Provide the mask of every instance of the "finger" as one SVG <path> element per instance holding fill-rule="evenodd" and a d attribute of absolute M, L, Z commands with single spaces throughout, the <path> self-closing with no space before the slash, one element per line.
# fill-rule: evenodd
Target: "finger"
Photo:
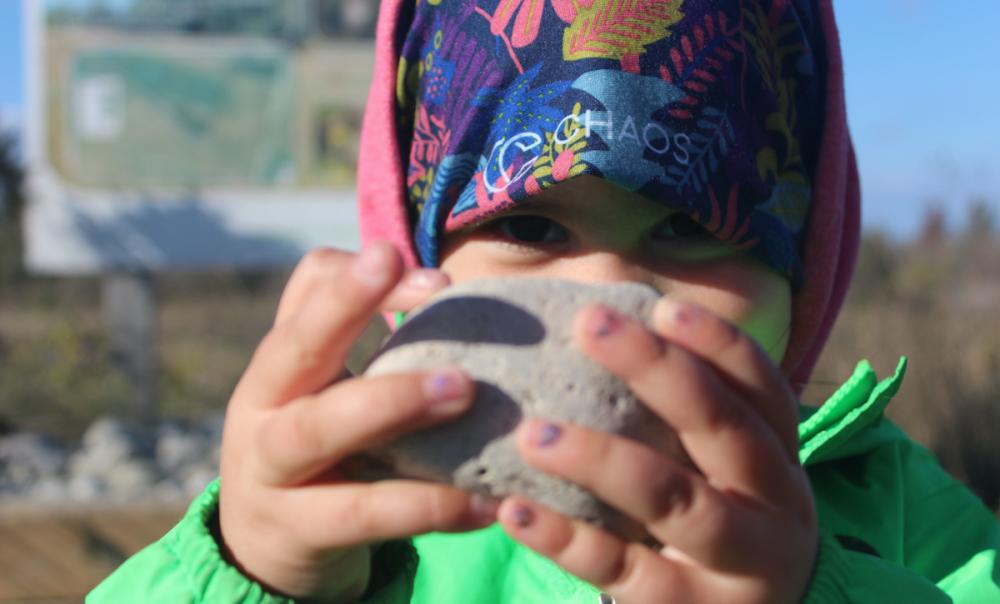
<path fill-rule="evenodd" d="M 652 322 L 654 331 L 674 343 L 684 347 L 698 356 L 722 374 L 727 381 L 743 394 L 779 437 L 790 459 L 798 459 L 798 416 L 795 398 L 786 380 L 765 352 L 747 333 L 698 305 L 662 297 L 654 308 Z"/>
<path fill-rule="evenodd" d="M 306 299 L 319 285 L 329 282 L 335 282 L 342 278 L 356 254 L 337 249 L 324 247 L 311 250 L 297 263 L 282 292 L 276 312 L 274 324 L 279 324 L 300 311 Z"/>
<path fill-rule="evenodd" d="M 381 311 L 408 311 L 428 300 L 431 296 L 451 284 L 449 276 L 439 270 L 428 268 L 412 268 L 407 270 L 402 279 L 380 306 Z"/>
<path fill-rule="evenodd" d="M 576 334 L 581 346 L 589 356 L 623 378 L 637 397 L 676 430 L 690 457 L 718 489 L 735 491 L 756 500 L 779 501 L 787 494 L 790 486 L 789 472 L 777 470 L 791 466 L 784 450 L 773 431 L 702 361 L 682 347 L 660 339 L 638 322 L 620 315 L 608 307 L 588 305 L 577 316 Z"/>
<path fill-rule="evenodd" d="M 303 543 L 325 551 L 333 547 L 344 547 L 407 537 L 435 531 L 452 532 L 472 530 L 487 526 L 495 521 L 497 504 L 490 499 L 461 491 L 447 485 L 397 480 L 389 480 L 373 483 L 316 484 L 281 491 L 282 509 L 288 510 L 287 518 L 292 530 Z"/>
<path fill-rule="evenodd" d="M 260 452 L 257 470 L 260 480 L 270 485 L 291 485 L 307 480 L 352 453 L 377 446 L 410 431 L 453 418 L 468 408 L 473 398 L 474 384 L 470 378 L 454 367 L 433 371 L 350 379 L 332 386 L 320 394 L 302 399 L 292 404 L 275 410 L 271 418 L 262 424 L 259 436 Z"/>
<path fill-rule="evenodd" d="M 571 424 L 559 424 L 533 419 L 523 423 L 516 434 L 518 450 L 527 462 L 538 469 L 573 482 L 627 515 L 643 523 L 654 537 L 677 548 L 700 563 L 714 569 L 725 571 L 745 570 L 748 560 L 758 559 L 762 536 L 753 513 L 733 504 L 702 477 L 641 443 Z"/>
<path fill-rule="evenodd" d="M 376 243 L 354 258 L 340 279 L 318 283 L 295 314 L 272 328 L 258 347 L 236 389 L 233 400 L 244 401 L 266 407 L 282 405 L 299 396 L 315 392 L 331 382 L 341 371 L 349 348 L 366 326 L 379 304 L 398 281 L 403 269 L 402 260 L 395 248 L 387 243 Z"/>
<path fill-rule="evenodd" d="M 665 601 L 676 602 L 690 602 L 687 574 L 680 565 L 662 557 L 643 545 L 624 542 L 601 530 L 582 522 L 573 521 L 542 506 L 518 497 L 508 497 L 500 505 L 496 518 L 511 537 L 533 550 L 549 558 L 563 568 L 612 596 L 618 602 L 633 604 L 658 604 Z"/>
<path fill-rule="evenodd" d="M 330 248 L 320 248 L 311 251 L 301 260 L 294 270 L 281 296 L 275 318 L 275 324 L 281 323 L 297 313 L 312 293 L 325 284 L 339 282 L 344 276 L 356 254 Z M 385 311 L 408 310 L 421 303 L 434 293 L 447 286 L 450 282 L 447 276 L 439 270 L 426 268 L 411 268 L 406 270 L 402 278 L 390 292 L 379 308 Z"/>

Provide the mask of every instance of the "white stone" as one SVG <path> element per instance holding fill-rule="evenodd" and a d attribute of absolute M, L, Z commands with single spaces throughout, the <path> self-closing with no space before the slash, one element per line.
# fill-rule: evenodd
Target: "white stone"
<path fill-rule="evenodd" d="M 153 464 L 147 461 L 135 459 L 114 466 L 105 473 L 105 479 L 109 494 L 117 498 L 131 499 L 142 498 L 158 480 L 158 475 Z"/>
<path fill-rule="evenodd" d="M 71 501 L 82 502 L 90 502 L 103 499 L 107 493 L 107 488 L 104 482 L 92 476 L 84 475 L 75 475 L 70 477 L 67 483 L 67 496 Z"/>
<path fill-rule="evenodd" d="M 202 462 L 209 453 L 207 438 L 190 429 L 186 430 L 180 426 L 169 424 L 160 429 L 156 445 L 155 457 L 157 463 L 163 472 L 170 474 L 180 471 L 184 467 Z"/>
<path fill-rule="evenodd" d="M 67 452 L 38 434 L 27 432 L 21 432 L 0 437 L 0 489 L 7 491 L 21 491 L 30 489 L 39 482 L 58 477 L 64 470 L 67 460 Z"/>

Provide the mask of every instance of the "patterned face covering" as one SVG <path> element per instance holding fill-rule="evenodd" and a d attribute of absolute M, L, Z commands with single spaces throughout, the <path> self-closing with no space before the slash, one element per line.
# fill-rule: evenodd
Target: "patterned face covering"
<path fill-rule="evenodd" d="M 823 112 L 823 47 L 810 0 L 418 0 L 402 47 L 397 90 L 401 141 L 410 141 L 407 184 L 417 250 L 423 265 L 437 266 L 440 234 L 478 223 L 546 188 L 584 174 L 605 178 L 628 190 L 685 213 L 718 238 L 763 260 L 798 286 L 800 279 L 800 238 L 811 200 L 811 174 L 816 165 Z"/>

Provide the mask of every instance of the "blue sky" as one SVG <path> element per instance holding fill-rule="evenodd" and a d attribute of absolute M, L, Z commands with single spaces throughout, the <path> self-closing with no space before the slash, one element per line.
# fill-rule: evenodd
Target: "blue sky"
<path fill-rule="evenodd" d="M 955 227 L 963 224 L 968 201 L 975 197 L 985 197 L 1000 213 L 1000 79 L 992 60 L 1000 55 L 1000 39 L 993 30 L 1000 19 L 1000 3 L 993 0 L 835 0 L 844 51 L 849 119 L 859 159 L 867 225 L 880 227 L 902 236 L 916 231 L 925 207 L 932 204 L 942 207 Z M 20 120 L 23 113 L 23 92 L 21 0 L 0 0 L 0 119 L 6 123 Z"/>

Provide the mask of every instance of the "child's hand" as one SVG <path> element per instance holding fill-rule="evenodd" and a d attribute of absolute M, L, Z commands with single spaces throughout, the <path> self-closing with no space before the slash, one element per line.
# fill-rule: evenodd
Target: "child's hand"
<path fill-rule="evenodd" d="M 638 397 L 676 430 L 701 475 L 635 442 L 571 425 L 557 426 L 534 420 L 519 428 L 518 444 L 524 459 L 540 469 L 578 483 L 648 527 L 649 532 L 665 545 L 659 552 L 637 543 L 627 543 L 590 525 L 574 521 L 521 498 L 509 498 L 501 504 L 499 518 L 508 533 L 614 597 L 619 604 L 675 602 L 789 603 L 802 601 L 808 587 L 819 541 L 810 486 L 797 457 L 796 402 L 783 377 L 761 349 L 741 331 L 700 307 L 662 299 L 655 311 L 653 332 L 602 307 L 589 306 L 579 313 L 576 329 L 577 340 L 589 356 L 626 380 Z"/>
<path fill-rule="evenodd" d="M 410 309 L 449 282 L 439 271 L 415 270 L 405 275 L 400 255 L 389 244 L 376 244 L 359 256 L 327 249 L 311 253 L 295 270 L 282 296 L 273 328 L 264 338 L 229 402 L 222 446 L 220 516 L 221 532 L 228 555 L 244 572 L 274 590 L 293 596 L 322 596 L 329 601 L 356 600 L 366 588 L 370 570 L 370 543 L 437 530 L 459 530 L 483 527 L 495 519 L 495 507 L 447 486 L 398 481 L 363 484 L 344 482 L 338 475 L 336 464 L 348 456 L 408 432 L 453 418 L 471 405 L 473 384 L 465 374 L 453 369 L 436 372 L 417 372 L 372 378 L 344 378 L 344 364 L 349 348 L 378 309 Z"/>

